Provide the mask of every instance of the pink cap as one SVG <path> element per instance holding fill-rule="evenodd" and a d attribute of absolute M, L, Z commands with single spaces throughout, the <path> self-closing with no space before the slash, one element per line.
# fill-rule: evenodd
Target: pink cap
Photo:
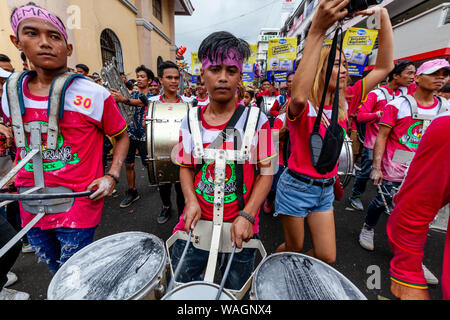
<path fill-rule="evenodd" d="M 15 11 L 11 18 L 11 25 L 14 32 L 17 37 L 17 35 L 19 26 L 21 22 L 27 19 L 32 18 L 36 18 L 41 19 L 50 23 L 58 29 L 63 36 L 67 43 L 68 36 L 65 28 L 61 21 L 53 14 L 46 10 L 32 5 L 21 7 Z"/>
<path fill-rule="evenodd" d="M 432 74 L 437 71 L 443 68 L 450 70 L 450 65 L 448 61 L 444 59 L 434 59 L 436 60 L 431 60 L 424 63 L 419 67 L 415 75 L 419 75 L 423 74 L 427 75 Z"/>

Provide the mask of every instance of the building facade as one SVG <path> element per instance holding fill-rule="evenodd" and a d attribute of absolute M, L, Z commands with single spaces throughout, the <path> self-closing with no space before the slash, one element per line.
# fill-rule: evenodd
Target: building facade
<path fill-rule="evenodd" d="M 267 70 L 267 62 L 268 54 L 269 40 L 275 38 L 277 38 L 279 33 L 279 29 L 273 28 L 263 28 L 262 30 L 261 28 L 259 35 L 258 34 L 257 49 L 256 62 L 259 64 L 261 72 L 265 75 Z"/>
<path fill-rule="evenodd" d="M 175 61 L 177 48 L 175 44 L 175 26 L 174 19 L 175 15 L 192 15 L 194 8 L 189 0 L 57 0 L 33 0 L 37 5 L 50 10 L 60 17 L 66 26 L 70 43 L 74 44 L 74 51 L 69 60 L 68 66 L 73 68 L 78 63 L 86 64 L 90 69 L 90 73 L 99 72 L 103 65 L 115 57 L 118 62 L 118 69 L 131 77 L 135 77 L 134 71 L 138 65 L 144 64 L 156 73 L 159 62 L 167 60 Z M 9 36 L 13 33 L 9 21 L 10 12 L 14 8 L 26 4 L 30 0 L 8 0 L 0 2 L 0 52 L 10 57 L 16 70 L 21 70 L 20 54 L 10 41 Z"/>
<path fill-rule="evenodd" d="M 425 60 L 435 58 L 450 58 L 450 2 L 443 0 L 385 0 L 379 5 L 387 8 L 392 22 L 394 33 L 394 60 L 410 59 L 418 65 Z M 320 0 L 303 0 L 294 12 L 287 20 L 280 31 L 281 36 L 294 37 L 298 38 L 297 59 L 301 58 L 307 35 L 311 26 L 313 16 Z M 374 22 L 372 18 L 361 17 L 357 17 L 345 22 L 343 29 L 345 30 L 350 27 L 355 27 L 373 29 Z M 377 43 L 368 62 L 368 70 L 375 63 L 377 50 Z M 333 37 L 330 31 L 328 38 Z"/>

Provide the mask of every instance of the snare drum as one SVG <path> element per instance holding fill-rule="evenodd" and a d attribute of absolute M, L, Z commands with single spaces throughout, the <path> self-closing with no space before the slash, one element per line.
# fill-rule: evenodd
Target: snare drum
<path fill-rule="evenodd" d="M 176 147 L 179 142 L 179 135 L 181 123 L 191 106 L 191 104 L 185 103 L 168 103 L 154 102 L 149 106 L 146 120 L 148 155 L 148 172 L 151 185 L 158 185 L 164 183 L 174 183 L 179 181 L 179 169 L 174 163 L 176 156 L 177 149 Z"/>
<path fill-rule="evenodd" d="M 352 145 L 352 140 L 346 137 L 344 141 L 341 153 L 338 162 L 338 173 L 341 184 L 344 189 L 347 186 L 351 179 L 353 175 L 354 164 L 353 161 L 354 161 Z"/>
<path fill-rule="evenodd" d="M 204 282 L 199 281 L 187 283 L 178 287 L 170 292 L 161 299 L 163 300 L 215 300 L 215 299 L 220 288 L 220 286 L 214 283 Z M 225 289 L 221 292 L 220 300 L 237 300 L 232 294 Z"/>
<path fill-rule="evenodd" d="M 252 285 L 251 295 L 251 299 L 256 300 L 367 300 L 366 298 L 353 283 L 336 270 L 327 264 L 317 259 L 302 254 L 287 252 L 274 254 L 265 259 L 256 270 Z"/>
<path fill-rule="evenodd" d="M 58 271 L 53 278 L 49 286 L 47 295 L 49 300 L 158 300 L 164 295 L 166 287 L 166 276 L 168 268 L 168 259 L 163 241 L 155 236 L 150 234 L 139 232 L 126 232 L 106 237 L 91 244 L 73 255 Z"/>

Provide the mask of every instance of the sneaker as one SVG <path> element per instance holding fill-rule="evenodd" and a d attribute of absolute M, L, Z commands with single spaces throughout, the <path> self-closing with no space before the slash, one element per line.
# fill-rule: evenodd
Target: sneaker
<path fill-rule="evenodd" d="M 34 253 L 35 251 L 30 244 L 22 244 L 22 253 Z"/>
<path fill-rule="evenodd" d="M 425 279 L 426 277 L 427 284 L 434 285 L 435 285 L 439 284 L 439 280 L 436 277 L 426 266 L 422 264 L 422 266 L 424 273 Z"/>
<path fill-rule="evenodd" d="M 271 214 L 273 211 L 273 202 L 271 203 L 267 198 L 264 203 L 263 209 L 264 213 L 269 214 Z"/>
<path fill-rule="evenodd" d="M 0 291 L 0 301 L 3 300 L 28 300 L 30 299 L 30 295 L 28 293 L 17 291 L 12 289 L 2 288 L 4 289 Z"/>
<path fill-rule="evenodd" d="M 363 227 L 359 236 L 359 242 L 361 246 L 367 250 L 372 251 L 374 250 L 374 230 L 372 229 L 370 230 L 365 227 Z"/>
<path fill-rule="evenodd" d="M 8 287 L 12 285 L 16 282 L 17 282 L 18 278 L 17 275 L 11 272 L 8 272 L 7 275 L 7 281 L 5 285 L 4 286 L 4 287 Z"/>
<path fill-rule="evenodd" d="M 364 208 L 361 200 L 359 196 L 352 196 L 348 198 L 348 202 L 349 201 L 351 207 L 355 209 L 360 211 L 364 211 Z"/>
<path fill-rule="evenodd" d="M 131 189 L 127 190 L 125 199 L 120 203 L 120 207 L 123 208 L 125 208 L 129 206 L 134 202 L 140 199 L 140 197 L 136 189 Z"/>
<path fill-rule="evenodd" d="M 159 224 L 163 224 L 167 222 L 169 220 L 171 211 L 171 207 L 163 207 L 161 211 L 159 216 L 157 218 L 157 223 Z"/>

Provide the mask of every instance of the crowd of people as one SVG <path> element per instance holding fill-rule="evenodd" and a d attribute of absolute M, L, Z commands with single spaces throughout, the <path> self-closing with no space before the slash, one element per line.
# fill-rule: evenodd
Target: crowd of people
<path fill-rule="evenodd" d="M 226 182 L 223 221 L 231 223 L 231 242 L 238 248 L 253 238 L 258 238 L 260 210 L 280 218 L 284 237 L 276 252 L 302 252 L 307 222 L 314 247 L 306 254 L 332 265 L 336 260 L 336 242 L 333 204 L 340 190 L 337 161 L 332 161 L 324 171 L 318 169 L 318 164 L 327 150 L 322 149 L 319 160 L 311 147 L 315 131 L 326 141 L 334 127 L 357 143 L 357 130 L 364 134 L 364 143 L 356 151 L 360 165 L 348 203 L 354 210 L 367 211 L 359 237 L 360 246 L 370 251 L 374 250 L 374 231 L 383 212 L 390 214 L 387 230 L 394 257 L 391 262 L 392 294 L 401 299 L 428 299 L 427 285 L 439 282 L 422 263 L 423 249 L 429 224 L 443 206 L 449 203 L 450 161 L 446 125 L 450 121 L 449 104 L 450 63 L 444 59 L 429 60 L 416 67 L 413 62 L 404 60 L 394 63 L 394 43 L 392 27 L 387 9 L 377 7 L 361 11 L 357 15 L 380 17 L 377 59 L 373 69 L 356 81 L 350 77 L 344 53 L 338 48 L 333 62 L 332 46 L 323 44 L 327 30 L 346 16 L 348 0 L 322 0 L 314 17 L 298 68 L 286 77 L 286 86 L 281 90 L 270 80 L 262 80 L 259 87 L 241 84 L 243 63 L 250 55 L 249 44 L 227 32 L 215 32 L 203 40 L 198 51 L 202 67 L 200 78 L 180 94 L 181 73 L 175 62 L 167 61 L 160 64 L 156 74 L 144 65 L 136 67 L 134 80 L 122 74 L 123 81 L 130 94 L 130 99 L 117 90 L 104 88 L 98 72 L 91 75 L 88 65 L 78 64 L 71 70 L 83 76 L 72 81 L 65 94 L 64 116 L 59 120 L 60 132 L 71 153 L 70 162 L 58 170 L 45 170 L 44 175 L 49 186 L 64 186 L 76 192 L 91 190 L 90 198 L 76 198 L 72 207 L 66 212 L 44 216 L 27 234 L 25 238 L 0 259 L 0 299 L 28 299 L 28 294 L 7 289 L 18 278 L 10 271 L 21 250 L 35 252 L 54 274 L 75 253 L 93 242 L 95 230 L 100 222 L 105 198 L 113 194 L 124 162 L 128 189 L 119 207 L 126 208 L 145 195 L 136 188 L 135 162 L 138 154 L 144 167 L 148 167 L 146 125 L 145 117 L 151 102 L 172 103 L 189 103 L 198 108 L 199 138 L 187 115 L 182 121 L 175 165 L 179 166 L 179 182 L 174 183 L 178 220 L 174 230 L 189 232 L 202 220 L 214 220 L 214 193 L 214 163 L 203 158 L 197 149 L 239 149 L 238 136 L 245 137 L 252 108 L 262 106 L 266 97 L 276 98 L 268 114 L 259 113 L 249 147 L 251 156 L 243 162 L 227 162 L 225 177 Z M 55 78 L 68 69 L 67 58 L 72 51 L 64 25 L 59 18 L 42 8 L 50 19 L 33 14 L 34 3 L 13 10 L 10 22 L 15 33 L 10 39 L 21 53 L 26 73 L 18 84 L 24 101 L 23 122 L 48 122 L 47 107 L 49 91 Z M 15 146 L 11 112 L 5 82 L 14 70 L 8 57 L 0 54 L 1 115 L 3 123 L 0 127 L 14 163 L 23 160 L 25 153 Z M 18 202 L 12 202 L 0 217 L 0 248 L 35 217 Z M 246 248 L 235 255 L 225 287 L 234 290 L 240 289 L 254 270 L 256 249 Z M 184 261 L 177 282 L 202 281 L 209 254 L 189 243 L 189 255 Z M 159 190 L 162 206 L 156 222 L 162 224 L 167 223 L 172 211 L 171 194 L 172 184 L 161 184 Z M 33 171 L 22 169 L 4 192 L 17 192 L 17 188 L 34 186 Z M 442 281 L 444 299 L 450 299 L 450 245 L 447 240 Z M 365 209 L 360 197 L 372 179 L 379 192 Z M 175 270 L 186 247 L 186 241 L 178 240 L 172 250 L 171 261 Z M 134 109 L 132 123 L 126 123 L 117 106 L 120 102 Z M 402 152 L 408 154 L 413 161 L 401 162 L 397 159 Z M 229 255 L 218 255 L 226 267 Z M 231 127 L 235 133 L 231 136 L 225 133 Z M 108 152 L 112 155 L 111 162 L 106 161 Z M 424 170 L 435 166 L 443 170 Z"/>

